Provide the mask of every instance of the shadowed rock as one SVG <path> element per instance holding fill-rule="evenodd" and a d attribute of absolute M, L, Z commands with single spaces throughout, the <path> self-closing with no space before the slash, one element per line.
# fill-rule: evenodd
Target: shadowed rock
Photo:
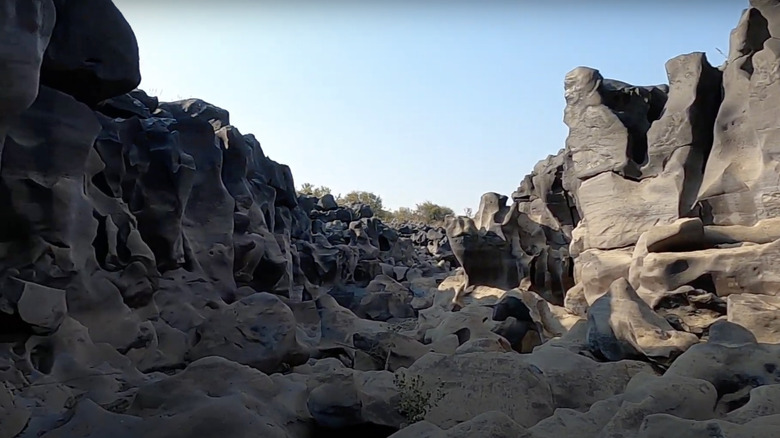
<path fill-rule="evenodd" d="M 130 26 L 111 0 L 53 0 L 56 11 L 56 23 L 53 30 L 51 41 L 46 50 L 41 71 L 41 83 L 64 92 L 89 105 L 93 105 L 103 100 L 121 95 L 134 89 L 140 82 L 139 58 L 136 38 Z"/>

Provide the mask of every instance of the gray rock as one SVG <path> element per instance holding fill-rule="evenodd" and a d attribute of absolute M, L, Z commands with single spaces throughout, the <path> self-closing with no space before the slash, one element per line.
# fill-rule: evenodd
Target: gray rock
<path fill-rule="evenodd" d="M 637 294 L 624 278 L 614 281 L 607 293 L 596 300 L 588 311 L 588 324 L 589 328 L 587 340 L 591 351 L 613 361 L 617 360 L 647 357 L 654 360 L 668 363 L 690 347 L 698 342 L 698 338 L 692 334 L 675 330 L 668 322 L 653 311 Z"/>
<path fill-rule="evenodd" d="M 24 282 L 23 290 L 17 305 L 21 319 L 32 326 L 33 331 L 39 334 L 47 334 L 52 333 L 57 330 L 67 314 L 66 292 L 63 290 L 51 288 L 28 282 Z"/>
<path fill-rule="evenodd" d="M 317 205 L 318 208 L 323 211 L 328 211 L 335 210 L 339 208 L 339 206 L 336 201 L 332 194 L 326 194 L 318 200 Z"/>
<path fill-rule="evenodd" d="M 43 62 L 43 56 L 52 34 L 55 18 L 55 10 L 52 0 L 33 0 L 19 8 L 15 0 L 2 0 L 0 4 L 0 57 L 3 61 L 0 65 L 0 79 L 5 84 L 0 92 L 0 129 L 3 129 L 4 118 L 17 115 L 28 108 L 34 101 L 38 92 L 41 66 Z M 5 134 L 0 130 L 0 151 L 2 151 L 2 138 Z"/>
<path fill-rule="evenodd" d="M 196 337 L 197 341 L 188 353 L 188 359 L 193 360 L 210 356 L 221 356 L 269 373 L 279 370 L 283 364 L 293 366 L 305 363 L 308 358 L 308 354 L 298 340 L 294 329 L 295 321 L 292 311 L 276 296 L 266 293 L 258 293 L 245 298 L 214 312 L 197 330 Z"/>
<path fill-rule="evenodd" d="M 751 6 L 743 14 L 738 26 L 731 34 L 729 56 L 723 75 L 723 101 L 714 126 L 714 142 L 698 195 L 707 222 L 723 225 L 753 225 L 759 220 L 777 216 L 780 198 L 776 181 L 776 161 L 773 157 L 773 148 L 776 119 L 770 115 L 777 99 L 772 78 L 774 66 L 777 62 L 778 42 L 771 37 L 772 30 L 777 24 L 778 17 L 772 1 L 752 1 Z"/>

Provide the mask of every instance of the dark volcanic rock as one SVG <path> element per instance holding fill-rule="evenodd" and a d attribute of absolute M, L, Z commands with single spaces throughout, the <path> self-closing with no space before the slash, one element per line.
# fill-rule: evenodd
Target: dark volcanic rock
<path fill-rule="evenodd" d="M 518 266 L 511 252 L 511 245 L 494 232 L 480 232 L 476 230 L 470 219 L 457 218 L 450 221 L 446 225 L 449 243 L 456 258 L 467 274 L 467 286 L 474 285 L 482 285 L 500 288 L 512 288 L 519 284 Z"/>
<path fill-rule="evenodd" d="M 56 11 L 56 23 L 54 27 L 51 42 L 46 50 L 41 71 L 41 83 L 72 95 L 82 102 L 93 105 L 103 100 L 121 95 L 134 89 L 140 82 L 139 58 L 136 38 L 130 26 L 111 0 L 54 0 Z"/>
<path fill-rule="evenodd" d="M 0 146 L 2 142 L 3 118 L 18 114 L 32 104 L 38 92 L 40 73 L 44 52 L 49 44 L 54 26 L 55 12 L 52 0 L 31 0 L 27 2 L 20 2 L 12 0 L 2 0 L 0 4 L 0 71 L 0 80 L 4 84 L 0 89 Z"/>
<path fill-rule="evenodd" d="M 283 363 L 292 366 L 299 365 L 306 362 L 308 355 L 296 336 L 294 314 L 277 296 L 265 293 L 251 295 L 215 312 L 197 330 L 197 343 L 193 346 L 188 355 L 192 360 L 210 356 L 220 356 L 255 368 L 266 373 L 275 372 Z"/>
<path fill-rule="evenodd" d="M 267 157 L 257 139 L 231 125 L 228 111 L 198 99 L 162 103 L 138 89 L 138 47 L 127 23 L 110 0 L 0 0 L 0 142 L 5 146 L 0 155 L 0 437 L 249 437 L 394 436 L 398 437 L 567 436 L 768 436 L 780 426 L 780 375 L 777 283 L 780 276 L 780 188 L 775 140 L 778 1 L 754 0 L 735 30 L 727 66 L 716 70 L 701 52 L 678 56 L 666 63 L 669 85 L 642 87 L 604 78 L 596 69 L 580 67 L 567 74 L 565 121 L 571 130 L 564 150 L 539 162 L 510 197 L 486 192 L 474 218 L 448 217 L 444 226 L 384 223 L 367 204 L 338 205 L 332 196 L 314 197 L 297 193 L 290 168 Z"/>
<path fill-rule="evenodd" d="M 84 192 L 84 175 L 87 170 L 88 158 L 95 155 L 93 144 L 102 127 L 93 111 L 70 96 L 42 86 L 34 104 L 20 116 L 8 130 L 0 168 L 0 198 L 5 206 L 0 215 L 3 242 L 15 242 L 20 247 L 11 260 L 3 259 L 5 267 L 27 267 L 43 262 L 39 267 L 57 287 L 63 285 L 62 281 L 84 268 L 94 259 L 92 241 L 98 224 L 93 217 L 91 204 Z M 51 254 L 52 267 L 39 257 L 47 252 Z"/>
<path fill-rule="evenodd" d="M 519 200 L 508 206 L 506 196 L 491 192 L 483 195 L 475 220 L 463 217 L 447 219 L 446 228 L 446 241 L 459 265 L 463 267 L 468 279 L 467 286 L 488 286 L 509 289 L 518 287 L 523 279 L 528 279 L 530 289 L 537 292 L 553 304 L 562 305 L 567 290 L 574 285 L 572 263 L 567 248 L 570 238 L 565 227 L 550 214 L 543 202 L 529 209 L 530 199 L 538 200 L 537 195 L 526 185 L 517 191 L 526 191 L 527 196 L 516 194 Z M 536 209 L 541 207 L 546 215 L 539 219 L 541 223 L 534 221 L 531 215 L 540 216 Z"/>
<path fill-rule="evenodd" d="M 152 113 L 149 107 L 143 101 L 136 98 L 129 94 L 128 94 L 105 100 L 97 105 L 97 110 L 103 114 L 115 118 L 130 118 L 134 116 L 141 118 L 147 118 L 151 117 Z"/>
<path fill-rule="evenodd" d="M 188 118 L 197 119 L 211 124 L 214 130 L 219 130 L 219 129 L 230 125 L 229 116 L 229 112 L 223 109 L 217 107 L 200 99 L 188 99 L 180 101 L 167 103 L 168 102 L 160 103 L 159 108 L 169 114 L 174 118 L 181 120 Z"/>
<path fill-rule="evenodd" d="M 317 204 L 317 208 L 323 211 L 337 210 L 339 206 L 336 201 L 332 194 L 326 194 L 318 200 Z"/>

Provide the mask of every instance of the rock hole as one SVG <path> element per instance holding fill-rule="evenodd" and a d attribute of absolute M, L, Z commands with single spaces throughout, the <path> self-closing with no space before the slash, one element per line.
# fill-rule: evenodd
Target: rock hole
<path fill-rule="evenodd" d="M 97 211 L 93 211 L 93 217 L 97 220 L 98 224 L 96 235 L 92 242 L 96 259 L 102 269 L 111 270 L 105 265 L 108 257 L 109 249 L 106 222 L 107 218 L 98 214 Z"/>
<path fill-rule="evenodd" d="M 286 272 L 286 265 L 274 263 L 266 259 L 263 258 L 252 273 L 252 280 L 250 284 L 253 288 L 259 291 L 271 291 L 282 278 Z"/>
<path fill-rule="evenodd" d="M 0 209 L 0 242 L 8 242 L 22 239 L 30 235 L 30 224 L 15 213 L 13 208 L 4 207 Z M 9 206 L 13 205 L 11 200 L 10 191 L 2 184 L 0 184 L 0 205 Z"/>
<path fill-rule="evenodd" d="M 391 249 L 391 245 L 387 238 L 381 235 L 378 237 L 379 245 L 379 250 L 383 252 L 388 251 Z"/>
<path fill-rule="evenodd" d="M 741 56 L 747 56 L 739 68 L 752 76 L 754 69 L 752 58 L 755 53 L 763 49 L 764 44 L 771 36 L 768 27 L 768 22 L 764 16 L 756 8 L 751 8 L 749 14 L 745 45 L 740 51 Z"/>
<path fill-rule="evenodd" d="M 35 369 L 44 374 L 50 374 L 54 364 L 54 358 L 53 351 L 50 345 L 46 344 L 38 344 L 30 351 L 30 361 Z"/>
<path fill-rule="evenodd" d="M 714 216 L 712 212 L 712 207 L 708 200 L 705 200 L 700 201 L 698 206 L 699 208 L 699 215 L 704 225 L 710 225 L 714 223 Z M 705 162 L 706 165 L 706 159 Z"/>
<path fill-rule="evenodd" d="M 750 401 L 750 391 L 755 388 L 765 383 L 760 381 L 755 377 L 748 377 L 737 374 L 729 381 L 722 381 L 715 385 L 718 395 L 719 404 L 725 413 L 731 412 L 744 406 Z"/>
<path fill-rule="evenodd" d="M 648 147 L 647 134 L 645 130 L 634 127 L 629 128 L 629 135 L 627 149 L 627 155 L 631 161 L 640 167 L 645 164 L 646 164 L 649 158 L 648 153 Z"/>
<path fill-rule="evenodd" d="M 703 290 L 717 295 L 716 292 L 716 287 L 713 279 L 711 274 L 707 273 L 702 275 L 691 282 L 687 283 L 687 285 L 697 289 Z"/>
<path fill-rule="evenodd" d="M 465 327 L 460 329 L 454 333 L 457 336 L 459 345 L 462 345 L 470 339 L 470 332 L 469 328 Z"/>
<path fill-rule="evenodd" d="M 354 282 L 360 286 L 364 286 L 368 284 L 374 278 L 367 272 L 363 266 L 359 266 L 355 269 L 354 276 Z"/>
<path fill-rule="evenodd" d="M 685 272 L 689 267 L 689 263 L 685 260 L 677 260 L 666 267 L 666 275 L 671 276 L 676 275 Z"/>
<path fill-rule="evenodd" d="M 8 314 L 0 311 L 0 343 L 21 343 L 22 353 L 24 353 L 24 347 L 23 343 L 33 334 L 30 325 L 23 321 L 18 314 Z"/>
<path fill-rule="evenodd" d="M 105 173 L 101 172 L 92 177 L 91 181 L 96 188 L 101 192 L 106 195 L 110 197 L 116 197 L 109 185 L 106 177 Z"/>

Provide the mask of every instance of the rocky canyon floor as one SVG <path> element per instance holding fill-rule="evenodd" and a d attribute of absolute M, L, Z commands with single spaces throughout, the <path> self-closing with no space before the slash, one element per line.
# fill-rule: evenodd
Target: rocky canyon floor
<path fill-rule="evenodd" d="M 320 198 L 297 193 L 291 169 L 266 157 L 258 140 L 231 125 L 228 111 L 197 99 L 163 103 L 141 90 L 137 41 L 131 27 L 110 0 L 0 0 L 0 361 L 0 438 L 311 438 L 324 437 L 463 438 L 774 437 L 780 435 L 780 176 L 780 0 L 753 0 L 732 31 L 727 63 L 714 68 L 703 53 L 684 54 L 667 61 L 668 85 L 636 86 L 602 77 L 598 70 L 577 66 L 563 79 L 569 135 L 562 151 L 538 163 L 511 196 L 485 193 L 474 217 L 450 216 L 440 226 L 381 222 L 368 205 L 339 206 L 329 194 Z"/>

